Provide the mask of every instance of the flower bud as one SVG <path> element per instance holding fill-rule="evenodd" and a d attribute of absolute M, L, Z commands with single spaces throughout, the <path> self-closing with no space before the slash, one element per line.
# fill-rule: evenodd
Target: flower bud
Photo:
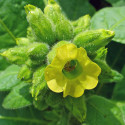
<path fill-rule="evenodd" d="M 28 45 L 27 54 L 28 56 L 31 60 L 37 62 L 35 63 L 40 63 L 44 61 L 47 54 L 49 50 L 49 46 L 47 44 L 43 43 L 35 43 L 31 44 L 29 47 Z"/>
<path fill-rule="evenodd" d="M 45 7 L 44 12 L 48 17 L 49 18 L 52 20 L 55 25 L 56 29 L 56 37 L 58 41 L 63 40 L 71 40 L 73 37 L 73 33 L 74 35 L 73 31 L 73 27 L 70 21 L 67 19 L 66 18 L 61 12 L 61 9 L 59 5 L 53 0 L 49 0 L 48 3 L 49 4 Z"/>
<path fill-rule="evenodd" d="M 6 51 L 4 51 L 1 55 L 5 57 L 12 63 L 14 63 L 18 65 L 24 64 L 27 59 L 27 56 L 26 51 L 27 51 L 26 47 L 13 47 L 15 48 L 11 48 Z"/>
<path fill-rule="evenodd" d="M 41 9 L 38 8 L 32 5 L 27 5 L 26 4 L 25 9 L 27 15 L 27 19 L 34 33 L 38 40 L 39 41 L 48 43 L 50 45 L 54 43 L 56 39 L 55 36 L 55 29 L 51 20 L 50 20 L 45 16 L 41 10 Z"/>
<path fill-rule="evenodd" d="M 74 38 L 73 43 L 79 47 L 83 47 L 84 48 L 89 52 L 94 52 L 98 50 L 98 49 L 107 45 L 111 40 L 114 36 L 115 35 L 113 31 L 103 29 L 100 29 L 96 30 L 92 30 L 84 32 L 83 32 L 79 34 Z"/>
<path fill-rule="evenodd" d="M 24 37 L 20 38 L 16 38 L 16 44 L 21 46 L 25 46 L 33 42 L 34 41 L 32 41 L 27 38 L 22 38 Z"/>
<path fill-rule="evenodd" d="M 73 25 L 75 29 L 74 32 L 75 35 L 79 34 L 79 33 L 84 31 L 89 30 L 90 26 L 90 21 L 91 17 L 88 15 L 86 15 L 81 17 L 77 20 L 72 22 Z"/>

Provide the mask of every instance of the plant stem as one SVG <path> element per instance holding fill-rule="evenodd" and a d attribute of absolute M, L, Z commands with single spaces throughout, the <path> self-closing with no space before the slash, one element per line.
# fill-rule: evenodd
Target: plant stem
<path fill-rule="evenodd" d="M 11 37 L 15 42 L 16 40 L 16 38 L 8 28 L 4 22 L 0 19 L 0 24 L 3 26 L 6 31 Z"/>
<path fill-rule="evenodd" d="M 29 122 L 31 123 L 42 124 L 40 125 L 44 124 L 48 124 L 46 122 L 36 119 L 30 119 L 19 117 L 12 117 L 0 116 L 0 119 L 7 120 L 20 121 L 25 122 Z"/>

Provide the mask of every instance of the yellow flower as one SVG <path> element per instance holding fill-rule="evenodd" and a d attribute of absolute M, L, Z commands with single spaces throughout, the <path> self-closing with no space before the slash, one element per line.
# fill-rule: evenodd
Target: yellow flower
<path fill-rule="evenodd" d="M 98 82 L 98 77 L 101 71 L 100 67 L 95 63 L 90 60 L 84 48 L 80 47 L 81 48 L 77 48 L 74 44 L 68 43 L 70 44 L 66 44 L 58 48 L 57 47 L 56 55 L 50 65 L 47 66 L 45 70 L 45 78 L 47 82 L 48 87 L 53 91 L 58 93 L 63 92 L 63 97 L 65 97 L 68 95 L 72 96 L 73 97 L 79 97 L 83 94 L 85 89 L 92 89 L 96 87 Z"/>

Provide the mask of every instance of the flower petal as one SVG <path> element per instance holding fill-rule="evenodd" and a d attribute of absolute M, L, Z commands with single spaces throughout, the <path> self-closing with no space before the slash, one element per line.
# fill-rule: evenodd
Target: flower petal
<path fill-rule="evenodd" d="M 67 97 L 65 96 L 69 95 L 73 97 L 78 97 L 82 96 L 83 92 L 84 94 L 84 89 L 80 82 L 77 80 L 71 80 L 73 81 L 68 81 L 64 89 L 63 96 L 63 97 Z"/>
<path fill-rule="evenodd" d="M 84 76 L 81 75 L 81 79 L 80 77 L 79 80 L 82 85 L 85 89 L 92 89 L 96 87 L 98 83 L 98 78 L 96 77 L 91 76 L 87 75 L 86 76 L 82 75 Z"/>
<path fill-rule="evenodd" d="M 58 48 L 56 54 L 57 57 L 61 59 L 60 60 L 64 61 L 65 63 L 70 60 L 76 59 L 77 55 L 77 47 L 73 44 L 69 43 L 71 44 L 66 44 Z"/>
<path fill-rule="evenodd" d="M 83 70 L 85 73 L 86 74 L 90 76 L 95 76 L 95 77 L 99 76 L 99 75 L 101 72 L 101 68 L 95 63 L 90 60 L 90 62 L 89 60 L 87 65 L 83 65 Z"/>
<path fill-rule="evenodd" d="M 50 65 L 46 67 L 48 68 L 45 69 L 45 78 L 47 82 L 48 87 L 53 91 L 56 92 L 62 92 L 66 82 L 65 81 L 65 77 L 61 74 L 63 73 L 59 72 L 59 70 L 57 68 Z"/>

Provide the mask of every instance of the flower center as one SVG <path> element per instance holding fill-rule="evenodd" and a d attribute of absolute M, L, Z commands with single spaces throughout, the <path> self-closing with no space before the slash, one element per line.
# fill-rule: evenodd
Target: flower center
<path fill-rule="evenodd" d="M 77 77 L 81 74 L 82 70 L 82 67 L 77 60 L 70 60 L 72 61 L 68 61 L 65 65 L 62 71 L 64 75 L 65 76 L 69 79 L 73 79 Z"/>

